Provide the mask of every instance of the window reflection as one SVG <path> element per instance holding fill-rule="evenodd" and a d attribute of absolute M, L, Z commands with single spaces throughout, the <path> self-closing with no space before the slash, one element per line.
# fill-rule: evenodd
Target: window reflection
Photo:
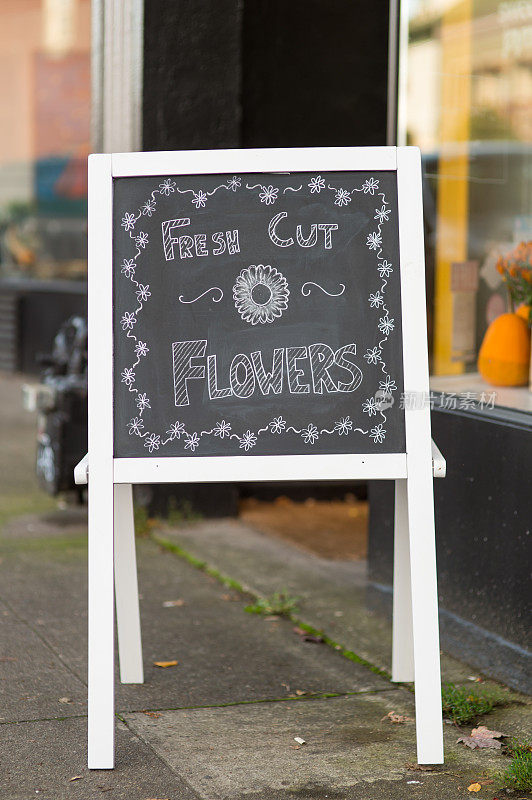
<path fill-rule="evenodd" d="M 430 311 L 433 371 L 437 374 L 454 374 L 476 369 L 476 356 L 488 323 L 506 310 L 506 298 L 496 266 L 498 257 L 532 236 L 532 0 L 409 0 L 408 13 L 407 85 L 403 139 L 422 148 L 426 176 L 426 197 L 427 261 L 433 272 L 429 277 L 432 300 Z"/>
<path fill-rule="evenodd" d="M 89 150 L 90 122 L 90 0 L 4 0 L 0 7 L 0 276 L 6 278 L 73 279 L 86 277 L 86 228 L 87 184 L 86 161 Z"/>

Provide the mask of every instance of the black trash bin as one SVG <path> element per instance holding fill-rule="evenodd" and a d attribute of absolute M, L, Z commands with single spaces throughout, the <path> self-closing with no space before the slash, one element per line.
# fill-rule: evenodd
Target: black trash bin
<path fill-rule="evenodd" d="M 37 407 L 38 413 L 36 471 L 39 483 L 44 490 L 53 495 L 75 489 L 73 472 L 75 466 L 87 452 L 87 331 L 86 320 L 80 316 L 72 316 L 61 326 L 55 338 L 52 353 L 38 357 L 42 368 L 40 391 L 37 395 Z"/>

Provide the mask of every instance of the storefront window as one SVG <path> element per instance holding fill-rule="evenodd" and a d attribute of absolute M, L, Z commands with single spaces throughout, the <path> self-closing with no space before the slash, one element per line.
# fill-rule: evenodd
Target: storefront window
<path fill-rule="evenodd" d="M 89 151 L 90 123 L 90 0 L 5 0 L 0 5 L 0 278 L 77 279 L 86 277 L 86 230 L 87 184 L 86 158 Z"/>
<path fill-rule="evenodd" d="M 488 324 L 507 309 L 507 294 L 496 267 L 498 258 L 510 254 L 520 243 L 532 240 L 532 0 L 410 0 L 402 9 L 405 46 L 401 54 L 403 89 L 400 99 L 399 141 L 421 147 L 425 171 L 425 210 L 429 298 L 429 317 L 432 370 L 435 375 L 455 375 L 476 370 L 477 354 Z"/>

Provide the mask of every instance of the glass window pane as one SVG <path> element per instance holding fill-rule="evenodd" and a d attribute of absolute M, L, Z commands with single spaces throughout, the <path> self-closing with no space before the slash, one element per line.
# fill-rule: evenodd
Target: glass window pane
<path fill-rule="evenodd" d="M 532 0 L 411 0 L 408 9 L 407 85 L 402 135 L 407 143 L 421 147 L 425 169 L 427 253 L 431 301 L 429 313 L 433 373 L 454 374 L 476 370 L 476 357 L 488 323 L 507 309 L 508 297 L 496 267 L 498 256 L 510 254 L 521 242 L 532 238 Z"/>
<path fill-rule="evenodd" d="M 47 279 L 52 278 L 73 279 L 86 277 L 86 223 L 87 189 L 86 157 L 89 151 L 90 117 L 90 0 L 4 0 L 0 5 L 0 277 Z"/>

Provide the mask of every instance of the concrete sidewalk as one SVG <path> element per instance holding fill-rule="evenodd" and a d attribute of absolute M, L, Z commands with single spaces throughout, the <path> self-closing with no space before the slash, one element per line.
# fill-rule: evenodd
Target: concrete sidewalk
<path fill-rule="evenodd" d="M 146 682 L 141 686 L 119 686 L 117 675 L 117 757 L 115 771 L 86 770 L 86 509 L 61 508 L 37 489 L 33 476 L 35 421 L 20 409 L 20 378 L 0 376 L 3 412 L 0 424 L 0 611 L 2 649 L 0 653 L 0 800 L 93 800 L 104 796 L 118 800 L 146 800 L 150 798 L 222 800 L 410 800 L 456 800 L 472 796 L 466 788 L 474 781 L 482 783 L 479 800 L 500 799 L 500 781 L 492 775 L 505 769 L 508 760 L 494 751 L 470 751 L 456 743 L 459 731 L 445 724 L 446 764 L 431 771 L 416 771 L 415 730 L 413 721 L 393 725 L 385 716 L 391 711 L 413 718 L 413 694 L 390 683 L 381 672 L 389 670 L 390 628 L 386 620 L 365 609 L 363 563 L 323 560 L 235 521 L 202 522 L 187 527 L 159 530 L 137 541 Z M 318 628 L 351 653 L 348 659 L 332 646 L 304 641 L 289 620 L 251 615 L 244 610 L 250 599 L 244 592 L 222 585 L 220 572 L 258 596 L 285 589 L 300 598 L 299 618 Z M 512 736 L 526 731 L 530 706 L 515 703 L 478 721 Z M 444 658 L 444 677 L 467 684 L 471 668 Z M 177 667 L 156 668 L 153 662 L 178 659 Z M 213 569 L 197 568 L 204 561 Z"/>
<path fill-rule="evenodd" d="M 432 772 L 411 771 L 406 765 L 416 761 L 414 723 L 394 724 L 382 718 L 391 711 L 413 717 L 413 695 L 363 666 L 352 662 L 330 647 L 303 641 L 288 620 L 262 618 L 243 611 L 249 599 L 147 539 L 138 540 L 146 683 L 142 686 L 117 686 L 117 766 L 113 772 L 89 772 L 86 768 L 86 529 L 83 511 L 66 510 L 12 519 L 4 528 L 0 551 L 3 697 L 0 728 L 3 767 L 0 779 L 0 798 L 8 800 L 79 798 L 85 800 L 107 795 L 130 800 L 153 798 L 228 798 L 355 798 L 360 799 L 425 797 L 450 799 L 467 797 L 470 782 L 504 767 L 505 758 L 487 751 L 471 752 L 456 743 L 457 729 L 446 725 L 447 765 Z M 490 715 L 488 725 L 516 735 L 524 728 L 526 707 L 517 704 Z M 208 524 L 167 536 L 199 538 L 229 529 L 245 541 L 250 532 L 234 523 Z M 160 670 L 153 662 L 178 659 L 177 667 Z M 332 598 L 334 572 L 323 582 Z M 274 542 L 273 546 L 286 558 L 286 544 Z M 293 559 L 308 557 L 294 550 Z M 307 741 L 298 748 L 296 735 Z M 492 798 L 489 789 L 478 797 Z M 164 605 L 182 599 L 179 605 Z"/>

